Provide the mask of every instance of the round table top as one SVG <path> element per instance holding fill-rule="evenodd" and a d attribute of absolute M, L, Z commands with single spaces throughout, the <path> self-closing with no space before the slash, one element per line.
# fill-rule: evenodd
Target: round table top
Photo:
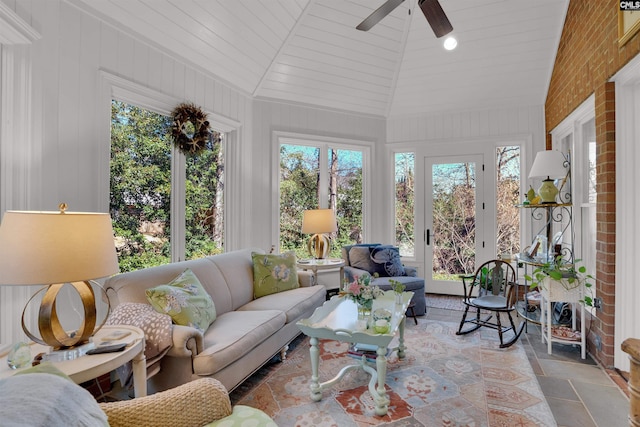
<path fill-rule="evenodd" d="M 130 361 L 137 355 L 144 351 L 145 344 L 143 331 L 135 326 L 123 325 L 112 325 L 102 327 L 92 338 L 92 342 L 96 345 L 108 341 L 114 344 L 126 342 L 127 346 L 123 351 L 90 355 L 83 355 L 70 360 L 50 362 L 57 368 L 67 375 L 76 383 L 81 383 L 95 378 L 109 372 Z M 0 378 L 5 378 L 27 367 L 15 370 L 10 369 L 7 363 L 7 353 L 0 358 Z M 30 343 L 32 358 L 41 353 L 50 353 L 50 347 L 35 343 Z M 111 339 L 110 335 L 115 332 L 122 332 L 127 335 L 117 339 Z"/>

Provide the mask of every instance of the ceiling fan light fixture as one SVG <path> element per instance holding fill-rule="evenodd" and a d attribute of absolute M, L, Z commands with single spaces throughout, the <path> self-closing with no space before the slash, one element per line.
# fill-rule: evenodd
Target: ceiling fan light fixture
<path fill-rule="evenodd" d="M 457 39 L 453 36 L 450 36 L 445 39 L 443 45 L 445 49 L 450 51 L 455 49 L 456 48 L 458 43 Z"/>

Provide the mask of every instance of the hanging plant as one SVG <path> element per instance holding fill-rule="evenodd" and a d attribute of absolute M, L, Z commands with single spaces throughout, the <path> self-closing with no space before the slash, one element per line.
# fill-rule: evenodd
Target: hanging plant
<path fill-rule="evenodd" d="M 180 103 L 172 112 L 173 122 L 171 128 L 171 134 L 177 147 L 185 154 L 196 154 L 205 149 L 211 138 L 211 132 L 207 115 L 202 109 L 191 103 Z"/>

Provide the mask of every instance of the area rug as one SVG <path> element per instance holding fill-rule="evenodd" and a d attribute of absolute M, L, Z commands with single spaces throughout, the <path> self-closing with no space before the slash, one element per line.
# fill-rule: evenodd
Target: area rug
<path fill-rule="evenodd" d="M 557 426 L 521 345 L 517 343 L 509 349 L 499 349 L 496 331 L 485 328 L 464 336 L 455 336 L 457 326 L 451 323 L 420 319 L 418 325 L 408 322 L 405 337 L 407 350 L 405 359 L 398 359 L 394 352 L 389 356 L 386 386 L 390 401 L 388 415 L 380 417 L 375 415 L 375 406 L 368 389 L 369 375 L 360 369 L 351 371 L 338 383 L 323 392 L 322 400 L 314 403 L 309 396 L 310 368 L 308 338 L 302 337 L 293 342 L 289 355 L 283 362 L 271 363 L 259 371 L 231 394 L 232 403 L 253 406 L 268 413 L 280 427 L 369 426 L 425 426 L 429 427 L 534 426 Z M 321 339 L 320 382 L 333 378 L 342 367 L 355 362 L 347 353 L 349 344 Z"/>
<path fill-rule="evenodd" d="M 457 296 L 434 294 L 426 294 L 426 307 L 452 310 L 463 311 L 465 307 L 464 303 L 462 302 L 463 298 L 462 296 Z"/>

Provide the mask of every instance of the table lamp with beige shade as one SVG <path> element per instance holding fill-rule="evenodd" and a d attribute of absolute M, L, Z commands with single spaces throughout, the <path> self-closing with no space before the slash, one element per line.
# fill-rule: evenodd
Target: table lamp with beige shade
<path fill-rule="evenodd" d="M 542 204 L 556 203 L 556 197 L 559 191 L 554 182 L 555 179 L 564 178 L 568 172 L 568 162 L 560 151 L 554 150 L 547 150 L 538 152 L 530 171 L 529 178 L 544 178 L 538 192 L 541 198 Z"/>
<path fill-rule="evenodd" d="M 26 306 L 22 316 L 22 326 L 26 335 L 34 341 L 58 349 L 78 346 L 88 342 L 90 337 L 102 327 L 108 315 L 109 309 L 107 301 L 107 314 L 98 323 L 95 294 L 91 280 L 110 276 L 119 270 L 110 215 L 105 213 L 66 212 L 66 204 L 60 204 L 60 212 L 22 211 L 5 211 L 0 228 L 0 285 L 46 285 L 31 298 L 30 303 L 38 294 L 43 293 L 39 309 L 38 322 L 39 337 L 27 329 L 25 320 Z M 63 287 L 68 284 L 79 294 L 84 314 L 80 326 L 74 331 L 66 331 L 59 320 L 56 298 Z"/>
<path fill-rule="evenodd" d="M 310 256 L 316 259 L 323 259 L 327 257 L 330 252 L 330 238 L 327 233 L 332 233 L 338 230 L 336 218 L 333 209 L 317 209 L 313 210 L 307 210 L 303 212 L 302 233 L 309 234 L 313 234 L 307 245 Z"/>

